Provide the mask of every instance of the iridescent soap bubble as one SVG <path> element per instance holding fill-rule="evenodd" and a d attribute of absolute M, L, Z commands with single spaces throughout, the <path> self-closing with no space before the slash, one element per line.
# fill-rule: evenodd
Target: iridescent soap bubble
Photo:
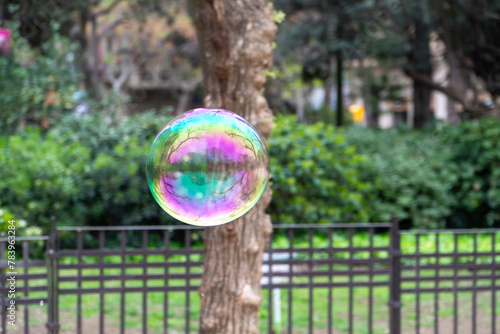
<path fill-rule="evenodd" d="M 265 142 L 255 128 L 243 118 L 232 112 L 220 109 L 194 109 L 183 114 L 170 121 L 158 134 L 150 149 L 146 167 L 149 187 L 155 199 L 166 212 L 180 221 L 197 226 L 212 226 L 227 223 L 245 214 L 262 196 L 269 178 L 269 158 Z"/>

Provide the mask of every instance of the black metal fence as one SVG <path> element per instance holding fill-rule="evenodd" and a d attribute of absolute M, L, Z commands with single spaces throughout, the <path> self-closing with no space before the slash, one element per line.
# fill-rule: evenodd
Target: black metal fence
<path fill-rule="evenodd" d="M 262 283 L 264 300 L 261 312 L 261 332 L 279 333 L 496 333 L 498 273 L 500 269 L 500 251 L 496 245 L 498 230 L 400 231 L 395 220 L 390 223 L 275 226 L 271 246 L 265 254 Z M 199 228 L 187 226 L 123 227 L 54 227 L 50 237 L 16 239 L 23 249 L 17 263 L 16 288 L 16 328 L 10 325 L 6 253 L 7 239 L 0 239 L 0 289 L 2 308 L 1 331 L 5 333 L 193 333 L 198 330 L 199 299 L 197 292 L 202 273 L 203 255 Z M 40 247 L 40 243 L 47 243 L 47 261 L 30 259 L 30 244 Z"/>
<path fill-rule="evenodd" d="M 399 233 L 406 236 L 412 236 L 415 241 L 415 251 L 410 254 L 402 254 L 401 259 L 403 261 L 400 293 L 413 295 L 412 302 L 404 303 L 407 312 L 414 308 L 415 318 L 413 331 L 419 334 L 422 330 L 421 321 L 422 295 L 430 295 L 430 310 L 433 333 L 497 333 L 497 292 L 500 287 L 498 283 L 500 266 L 500 251 L 497 244 L 499 229 L 408 231 Z M 429 242 L 433 242 L 435 251 L 423 253 L 420 248 L 424 238 Z M 448 308 L 449 316 L 444 318 L 441 308 Z M 482 317 L 479 323 L 478 314 Z M 443 246 L 443 238 L 447 239 Z M 481 236 L 481 244 L 478 243 Z"/>

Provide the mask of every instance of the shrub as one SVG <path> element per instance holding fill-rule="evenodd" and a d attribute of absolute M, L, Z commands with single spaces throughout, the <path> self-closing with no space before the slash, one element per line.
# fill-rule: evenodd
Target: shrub
<path fill-rule="evenodd" d="M 498 227 L 500 222 L 500 121 L 490 119 L 480 119 L 482 120 L 465 122 L 460 127 L 447 127 L 439 134 L 448 147 L 452 147 L 451 156 L 453 162 L 457 167 L 456 174 L 456 181 L 451 191 L 456 199 L 456 203 L 448 220 L 448 227 Z"/>
<path fill-rule="evenodd" d="M 328 125 L 321 123 L 306 125 L 298 123 L 295 117 L 281 117 L 276 118 L 276 124 L 272 132 L 269 144 L 271 164 L 273 199 L 269 209 L 274 223 L 328 223 L 342 221 L 368 221 L 370 203 L 373 199 L 371 182 L 362 176 L 369 164 L 368 158 L 358 153 L 355 147 L 346 141 L 343 132 Z"/>
<path fill-rule="evenodd" d="M 0 192 L 2 196 L 2 205 L 11 210 L 15 217 L 43 227 L 47 231 L 50 216 L 56 216 L 60 225 L 123 225 L 174 222 L 152 199 L 147 184 L 144 165 L 151 140 L 168 119 L 148 113 L 143 115 L 132 117 L 114 127 L 107 124 L 99 118 L 78 119 L 71 116 L 63 120 L 59 128 L 48 132 L 44 137 L 38 129 L 0 139 L 0 170 L 3 177 L 0 181 Z"/>
<path fill-rule="evenodd" d="M 379 130 L 360 128 L 337 129 L 322 123 L 310 125 L 299 124 L 294 117 L 278 116 L 269 143 L 271 162 L 271 184 L 273 199 L 268 209 L 274 223 L 323 223 L 365 221 L 388 221 L 391 215 L 397 215 L 406 227 L 424 228 L 449 227 L 479 227 L 494 226 L 500 219 L 500 122 L 489 120 L 463 123 L 460 127 L 446 127 L 431 131 L 412 131 L 403 129 Z M 45 134 L 35 128 L 9 137 L 0 137 L 0 217 L 15 219 L 26 226 L 26 234 L 35 235 L 42 231 L 28 228 L 38 226 L 47 231 L 50 216 L 56 216 L 60 225 L 101 225 L 172 224 L 178 223 L 160 209 L 150 194 L 146 179 L 144 166 L 149 147 L 154 137 L 168 119 L 151 113 L 126 118 L 123 122 L 113 125 L 96 116 L 80 119 L 71 116 L 63 118 L 56 127 Z"/>
<path fill-rule="evenodd" d="M 0 57 L 0 80 L 3 84 L 0 96 L 0 132 L 5 133 L 13 133 L 15 129 L 25 122 L 41 124 L 43 119 L 47 122 L 52 118 L 59 118 L 73 109 L 73 94 L 77 91 L 80 78 L 74 61 L 76 57 L 76 46 L 71 44 L 68 40 L 54 33 L 54 38 L 45 44 L 42 49 L 32 49 L 26 40 L 19 36 L 17 27 L 13 27 L 12 32 L 10 53 Z"/>
<path fill-rule="evenodd" d="M 371 221 L 389 221 L 392 214 L 396 215 L 406 227 L 425 228 L 437 228 L 445 226 L 445 221 L 451 213 L 455 200 L 453 188 L 457 180 L 456 172 L 450 160 L 452 147 L 443 143 L 438 134 L 428 131 L 418 132 L 405 129 L 377 130 L 362 128 L 350 128 L 346 132 L 347 141 L 361 152 L 369 157 L 370 163 L 369 168 L 365 170 L 364 177 L 370 179 L 374 187 L 373 200 L 371 204 L 369 217 Z"/>
<path fill-rule="evenodd" d="M 3 205 L 10 209 L 16 219 L 24 219 L 30 224 L 34 225 L 47 226 L 51 215 L 56 215 L 67 223 L 83 223 L 85 216 L 81 214 L 81 204 L 96 185 L 94 179 L 87 177 L 90 172 L 90 150 L 78 143 L 63 145 L 62 141 L 50 133 L 45 139 L 39 130 L 32 129 L 24 133 L 0 139 L 0 173 L 2 177 L 0 181 L 0 191 Z"/>

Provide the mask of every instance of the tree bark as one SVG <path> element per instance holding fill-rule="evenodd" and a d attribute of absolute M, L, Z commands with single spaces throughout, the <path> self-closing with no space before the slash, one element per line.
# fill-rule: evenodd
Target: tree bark
<path fill-rule="evenodd" d="M 305 103 L 303 88 L 299 88 L 295 90 L 295 94 L 296 110 L 297 117 L 300 123 L 305 123 L 305 111 L 304 107 Z"/>
<path fill-rule="evenodd" d="M 464 110 L 471 112 L 478 116 L 486 116 L 493 117 L 496 113 L 500 112 L 498 108 L 491 109 L 477 102 L 473 101 L 468 101 L 463 93 L 462 96 L 451 87 L 447 86 L 443 86 L 440 84 L 435 82 L 429 77 L 415 71 L 408 70 L 404 72 L 416 82 L 417 81 L 427 86 L 431 89 L 441 92 L 446 95 L 450 98 L 455 100 L 461 104 L 464 108 Z"/>
<path fill-rule="evenodd" d="M 324 108 L 327 110 L 331 110 L 332 108 L 332 85 L 330 77 L 326 78 L 323 83 L 324 95 Z"/>
<path fill-rule="evenodd" d="M 101 72 L 99 66 L 99 39 L 97 33 L 97 16 L 91 14 L 91 21 L 92 27 L 91 31 L 92 41 L 92 55 L 93 59 L 91 69 L 92 73 L 91 78 L 92 88 L 95 92 L 98 97 L 100 96 L 101 80 Z"/>
<path fill-rule="evenodd" d="M 461 50 L 458 36 L 456 5 L 453 1 L 441 1 L 439 21 L 442 39 L 446 48 L 446 59 L 449 66 L 449 70 L 448 87 L 452 90 L 458 93 L 462 97 L 466 96 L 466 81 L 465 72 L 461 63 Z M 447 96 L 447 110 L 446 121 L 452 125 L 459 125 L 461 121 L 458 111 L 458 101 Z M 447 23 L 451 21 L 451 25 Z"/>
<path fill-rule="evenodd" d="M 372 128 L 379 128 L 379 109 L 378 105 L 379 101 L 379 97 L 374 92 L 371 84 L 367 84 L 362 90 L 362 94 L 365 105 L 365 117 L 367 125 Z"/>
<path fill-rule="evenodd" d="M 419 81 L 414 81 L 413 87 L 414 93 L 414 128 L 422 128 L 426 125 L 431 121 L 433 116 L 430 107 L 430 102 L 431 90 L 428 86 L 423 83 Z"/>
<path fill-rule="evenodd" d="M 414 24 L 415 32 L 413 40 L 413 51 L 411 61 L 414 69 L 420 74 L 428 77 L 432 77 L 432 69 L 430 49 L 430 26 L 428 20 L 428 16 L 426 4 L 424 1 L 417 5 L 417 11 L 419 15 L 414 20 Z M 413 88 L 414 92 L 414 128 L 422 128 L 433 119 L 433 114 L 430 107 L 430 101 L 432 88 L 418 80 L 414 80 Z"/>
<path fill-rule="evenodd" d="M 343 60 L 342 53 L 339 51 L 337 55 L 337 91 L 336 122 L 336 126 L 341 127 L 339 126 L 343 126 L 344 121 L 343 120 L 343 84 Z"/>
<path fill-rule="evenodd" d="M 78 29 L 76 33 L 76 38 L 78 42 L 79 46 L 79 50 L 82 55 L 87 54 L 88 48 L 87 26 L 89 18 L 89 11 L 88 7 L 83 7 L 80 11 L 78 15 Z M 92 72 L 89 63 L 87 59 L 83 57 L 77 57 L 77 64 L 84 76 L 84 84 L 87 91 L 90 91 L 92 87 Z"/>
<path fill-rule="evenodd" d="M 273 8 L 264 0 L 191 0 L 192 8 L 201 54 L 206 107 L 228 109 L 246 118 L 267 139 L 271 130 L 273 117 L 262 91 L 266 78 L 263 71 L 272 65 L 272 43 L 275 37 L 276 27 L 273 21 Z M 244 216 L 225 225 L 206 228 L 204 232 L 205 256 L 203 276 L 199 292 L 201 299 L 200 324 L 200 333 L 258 333 L 258 311 L 262 301 L 260 282 L 263 252 L 267 246 L 272 229 L 270 218 L 264 211 L 271 199 L 271 192 L 268 187 L 260 201 Z"/>
<path fill-rule="evenodd" d="M 466 97 L 466 83 L 465 74 L 463 70 L 460 65 L 460 61 L 455 55 L 451 55 L 448 57 L 448 61 L 450 69 L 449 82 L 448 86 L 454 91 L 458 93 L 461 96 Z M 452 99 L 448 98 L 447 107 L 447 120 L 448 124 L 455 125 L 459 125 L 461 122 L 460 116 L 457 109 L 457 101 Z"/>

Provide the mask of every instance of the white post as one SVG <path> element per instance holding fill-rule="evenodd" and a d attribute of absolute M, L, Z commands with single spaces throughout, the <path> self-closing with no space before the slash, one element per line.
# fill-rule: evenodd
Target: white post
<path fill-rule="evenodd" d="M 273 289 L 273 315 L 275 324 L 278 324 L 279 328 L 281 324 L 282 319 L 281 316 L 281 292 L 279 288 L 274 288 L 276 289 Z"/>

